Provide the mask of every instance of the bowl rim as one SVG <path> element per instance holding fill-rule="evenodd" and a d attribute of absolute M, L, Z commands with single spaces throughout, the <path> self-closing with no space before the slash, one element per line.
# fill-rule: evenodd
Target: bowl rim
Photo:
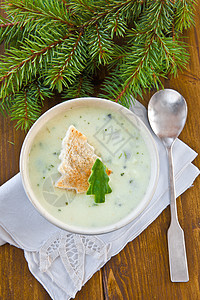
<path fill-rule="evenodd" d="M 23 143 L 20 154 L 20 161 L 19 165 L 22 182 L 25 192 L 32 204 L 40 214 L 44 217 L 51 223 L 55 225 L 60 228 L 73 233 L 91 235 L 102 234 L 114 231 L 123 227 L 128 224 L 141 214 L 147 206 L 151 200 L 155 192 L 157 186 L 159 175 L 159 157 L 157 147 L 155 142 L 151 133 L 147 127 L 143 122 L 134 112 L 123 106 L 118 103 L 105 99 L 96 97 L 82 97 L 65 101 L 56 105 L 49 109 L 43 114 L 39 117 L 37 121 L 33 124 L 26 136 Z M 153 177 L 152 174 L 152 165 L 151 170 L 150 181 L 154 184 L 151 186 L 148 185 L 147 191 L 149 190 L 148 196 L 146 192 L 139 205 L 138 205 L 127 215 L 115 223 L 109 225 L 98 227 L 90 228 L 92 227 L 84 227 L 72 225 L 63 222 L 52 215 L 45 209 L 35 195 L 32 188 L 28 178 L 28 159 L 29 155 L 28 146 L 32 143 L 33 139 L 30 139 L 34 133 L 37 134 L 40 130 L 38 128 L 41 122 L 43 122 L 48 115 L 62 107 L 69 107 L 65 110 L 73 109 L 71 107 L 77 103 L 90 102 L 95 100 L 95 104 L 99 103 L 111 106 L 108 108 L 112 110 L 112 106 L 123 110 L 131 115 L 139 123 L 143 130 L 146 134 L 151 142 L 151 147 L 154 152 L 154 162 Z"/>

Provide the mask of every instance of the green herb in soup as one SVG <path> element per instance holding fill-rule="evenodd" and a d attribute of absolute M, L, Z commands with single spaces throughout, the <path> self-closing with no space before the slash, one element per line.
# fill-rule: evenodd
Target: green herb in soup
<path fill-rule="evenodd" d="M 100 159 L 96 159 L 96 160 L 92 168 L 92 172 L 88 180 L 90 185 L 88 191 L 87 190 L 87 195 L 94 195 L 95 197 L 95 202 L 98 203 L 104 203 L 105 201 L 105 194 L 108 194 L 112 192 L 112 190 L 108 183 L 109 179 L 108 175 L 106 171 L 106 167 L 102 162 Z"/>
<path fill-rule="evenodd" d="M 96 107 L 77 107 L 56 115 L 49 121 L 45 125 L 37 134 L 32 145 L 29 157 L 29 177 L 31 185 L 35 195 L 45 209 L 54 217 L 70 225 L 85 227 L 100 227 L 115 223 L 130 213 L 133 209 L 139 205 L 145 193 L 149 183 L 151 167 L 150 156 L 147 146 L 138 128 L 131 123 L 130 120 L 119 111 L 114 111 Z M 59 157 L 62 150 L 62 143 L 71 124 L 75 126 L 77 130 L 84 134 L 87 138 L 87 143 L 94 149 L 94 153 L 113 172 L 109 177 L 109 185 L 112 189 L 111 193 L 106 194 L 106 202 L 99 204 L 94 202 L 94 195 L 87 195 L 86 192 L 82 193 L 78 193 L 73 189 L 62 189 L 55 186 L 56 182 L 60 179 L 61 173 L 57 170 L 61 163 Z"/>

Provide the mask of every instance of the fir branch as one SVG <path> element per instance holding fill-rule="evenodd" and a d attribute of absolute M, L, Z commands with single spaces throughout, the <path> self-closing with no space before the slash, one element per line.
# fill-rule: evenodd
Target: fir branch
<path fill-rule="evenodd" d="M 85 97 L 89 96 L 93 94 L 93 90 L 92 79 L 85 74 L 80 74 L 82 75 L 77 76 L 76 80 L 74 81 L 72 85 L 71 85 L 66 89 L 64 90 L 62 94 L 62 98 L 66 100 L 69 99 L 77 98 L 81 97 Z"/>
<path fill-rule="evenodd" d="M 1 16 L 0 17 L 0 45 L 7 37 L 8 41 L 5 43 L 5 47 L 7 47 L 9 41 L 14 38 L 19 31 L 19 26 L 18 28 L 19 22 L 13 22 L 15 21 L 11 18 L 9 18 L 7 17 L 6 19 Z"/>
<path fill-rule="evenodd" d="M 25 89 L 26 90 L 22 90 L 16 94 L 15 101 L 13 105 L 11 107 L 11 120 L 15 120 L 17 121 L 16 126 L 17 129 L 21 128 L 22 129 L 26 131 L 27 131 L 30 126 L 36 121 L 40 114 L 41 110 L 41 108 L 39 104 L 35 101 L 35 97 L 34 96 L 33 98 L 31 93 Z"/>
<path fill-rule="evenodd" d="M 101 64 L 105 65 L 111 60 L 111 56 L 113 52 L 113 46 L 114 44 L 110 37 L 108 36 L 106 30 L 105 32 L 105 28 L 103 28 L 102 23 L 96 23 L 95 26 L 90 26 L 87 30 L 87 37 L 89 46 L 88 48 L 89 54 L 92 60 L 96 62 L 97 65 Z"/>
<path fill-rule="evenodd" d="M 19 127 L 28 128 L 40 114 L 41 105 L 45 99 L 51 97 L 51 89 L 56 89 L 60 92 L 64 89 L 63 95 L 64 99 L 90 95 L 92 91 L 92 75 L 105 74 L 104 69 L 110 72 L 103 87 L 104 97 L 111 99 L 128 107 L 133 97 L 142 96 L 146 89 L 162 86 L 161 80 L 169 74 L 177 76 L 177 70 L 186 67 L 188 60 L 188 56 L 185 43 L 181 42 L 181 34 L 183 30 L 188 28 L 194 23 L 194 0 L 149 0 L 145 1 L 133 0 L 94 0 L 34 0 L 4 0 L 4 7 L 8 18 L 0 17 L 0 43 L 4 41 L 6 50 L 5 55 L 0 58 L 0 90 L 1 104 L 0 109 L 4 112 L 12 113 L 12 117 L 16 119 Z"/>
<path fill-rule="evenodd" d="M 69 55 L 65 61 L 62 67 L 58 73 L 58 74 L 55 75 L 53 79 L 53 84 L 61 77 L 64 71 L 67 67 L 74 54 L 80 40 L 83 33 L 81 32 L 80 32 L 78 37 Z"/>
<path fill-rule="evenodd" d="M 62 48 L 57 51 L 55 58 L 52 59 L 53 68 L 48 67 L 48 71 L 46 74 L 46 78 L 45 82 L 51 86 L 51 88 L 56 87 L 60 93 L 63 89 L 63 85 L 68 87 L 75 79 L 76 75 L 80 73 L 84 68 L 86 64 L 86 45 L 82 40 L 83 32 L 82 32 L 70 36 L 67 41 L 67 42 L 62 44 Z M 81 55 L 78 54 L 81 53 Z"/>
<path fill-rule="evenodd" d="M 76 0 L 76 2 L 80 4 L 80 7 L 84 9 L 85 11 L 85 9 L 92 13 L 95 13 L 95 11 L 91 6 L 91 2 L 90 4 L 86 3 L 89 1 L 85 0 Z"/>
<path fill-rule="evenodd" d="M 196 4 L 196 1 L 194 0 L 180 0 L 175 2 L 176 9 L 175 20 L 175 25 L 178 31 L 183 32 L 183 29 L 187 29 L 191 27 L 191 25 L 194 25 L 194 8 Z"/>
<path fill-rule="evenodd" d="M 109 61 L 108 69 L 113 69 L 114 66 L 114 68 L 118 65 L 124 64 L 123 63 L 125 58 L 126 58 L 130 51 L 131 51 L 129 46 L 125 45 L 121 46 L 116 44 L 114 44 L 113 49 L 113 53 L 111 55 L 111 61 Z"/>
<path fill-rule="evenodd" d="M 169 33 L 172 26 L 173 18 L 172 11 L 173 13 L 173 5 L 168 1 L 163 2 L 163 1 L 158 0 L 151 3 L 147 9 L 151 17 L 147 21 L 143 14 L 136 26 L 136 28 L 129 32 L 129 44 L 131 44 L 131 50 L 122 63 L 118 72 L 122 78 L 123 83 L 121 86 L 121 90 L 118 89 L 118 94 L 112 92 L 112 95 L 115 95 L 114 101 L 124 104 L 127 102 L 126 97 L 131 93 L 142 96 L 142 90 L 148 87 L 155 86 L 157 87 L 160 82 L 159 76 L 162 77 L 162 73 L 171 71 L 172 73 L 176 74 L 178 66 L 180 68 L 180 60 L 176 52 L 177 50 L 182 59 L 182 67 L 185 67 L 187 60 L 187 54 L 184 50 L 182 54 L 178 51 L 179 47 L 178 43 L 176 43 L 176 47 L 173 47 L 173 40 L 164 36 L 163 31 Z M 163 53 L 158 56 L 157 57 L 153 54 L 157 52 Z M 158 51 L 160 45 L 161 51 Z M 176 62 L 175 59 L 175 54 L 176 56 Z"/>
<path fill-rule="evenodd" d="M 21 47 L 24 51 L 23 52 L 23 56 L 21 56 L 21 52 L 17 49 L 13 48 L 7 51 L 6 56 L 2 56 L 2 60 L 4 63 L 0 71 L 0 75 L 1 91 L 0 95 L 2 98 L 5 97 L 10 89 L 15 93 L 16 88 L 14 83 L 17 83 L 17 90 L 19 90 L 22 85 L 24 79 L 27 81 L 31 79 L 32 75 L 36 76 L 38 69 L 38 63 L 42 68 L 42 63 L 41 56 L 45 55 L 50 54 L 49 52 L 54 48 L 65 41 L 69 36 L 69 34 L 67 34 L 57 40 L 52 41 L 49 45 L 45 46 L 45 41 L 40 49 L 37 44 L 27 40 L 25 44 Z M 41 38 L 39 43 L 42 44 Z M 9 58 L 12 57 L 12 60 Z"/>
<path fill-rule="evenodd" d="M 2 16 L 0 14 L 0 19 L 1 23 L 5 24 L 6 23 L 11 22 L 11 20 L 6 19 Z M 1 6 L 0 5 L 0 7 L 1 7 Z"/>
<path fill-rule="evenodd" d="M 32 93 L 33 97 L 35 97 L 40 104 L 43 105 L 44 100 L 48 98 L 50 98 L 54 95 L 52 91 L 50 90 L 50 86 L 47 86 L 43 84 L 45 83 L 38 79 L 36 79 L 29 83 L 29 84 L 24 86 L 24 88 L 28 89 Z"/>
<path fill-rule="evenodd" d="M 80 19 L 84 22 L 86 20 L 90 19 L 92 15 L 96 14 L 100 9 L 99 5 L 98 7 L 98 2 L 97 0 L 95 4 L 94 1 L 90 0 L 71 0 L 69 3 L 69 8 L 71 11 L 73 15 L 79 15 Z"/>
<path fill-rule="evenodd" d="M 4 7 L 9 13 L 9 15 L 13 17 L 15 21 L 21 22 L 21 23 L 25 24 L 30 21 L 34 19 L 36 23 L 40 22 L 44 22 L 46 20 L 52 20 L 56 22 L 63 23 L 73 27 L 74 26 L 73 22 L 69 21 L 69 15 L 66 7 L 63 3 L 58 0 L 51 0 L 51 2 L 48 1 L 50 0 L 35 0 L 34 2 L 29 0 L 30 1 L 12 0 L 6 0 L 4 3 Z"/>
<path fill-rule="evenodd" d="M 137 66 L 131 75 L 126 81 L 122 90 L 119 94 L 114 100 L 116 102 L 118 102 L 126 92 L 129 87 L 130 84 L 137 80 L 139 73 L 149 53 L 149 49 L 150 50 L 154 39 L 154 35 L 153 34 L 149 42 L 146 46 L 146 49 L 143 50 L 143 54 L 139 60 Z"/>
<path fill-rule="evenodd" d="M 95 25 L 97 33 L 98 42 L 99 50 L 100 60 L 102 60 L 103 56 L 102 43 L 100 33 L 98 28 L 98 24 L 96 23 Z"/>
<path fill-rule="evenodd" d="M 6 23 L 0 24 L 0 28 L 5 28 L 17 25 L 20 23 L 18 22 L 14 23 Z"/>
<path fill-rule="evenodd" d="M 69 14 L 70 13 L 72 17 L 73 15 L 74 14 L 70 11 L 70 7 L 69 2 L 68 2 L 65 0 L 61 0 L 65 6 L 68 13 Z"/>
<path fill-rule="evenodd" d="M 43 101 L 45 98 L 49 98 L 53 95 L 49 88 L 50 87 L 45 87 L 39 80 L 35 79 L 31 83 L 24 85 L 20 91 L 14 94 L 12 94 L 12 101 L 10 101 L 9 106 L 11 116 L 11 120 L 15 120 L 17 121 L 16 126 L 17 129 L 21 128 L 22 129 L 26 131 L 27 131 L 30 126 L 36 121 L 39 116 L 41 112 L 41 106 L 43 105 Z"/>
<path fill-rule="evenodd" d="M 120 14 L 120 13 L 124 15 L 126 17 L 124 18 L 129 18 L 130 20 L 134 18 L 135 20 L 138 17 L 140 12 L 141 12 L 143 1 L 132 0 L 128 0 L 123 2 L 121 1 L 115 1 L 111 3 L 110 2 L 106 5 L 102 7 L 103 6 L 100 6 L 100 10 L 96 12 L 96 14 L 91 18 L 84 23 L 84 27 L 86 27 L 95 23 L 98 21 L 102 20 L 104 18 L 106 19 L 107 17 L 112 16 L 112 15 L 117 13 Z"/>
<path fill-rule="evenodd" d="M 80 97 L 81 92 L 83 84 L 83 77 L 81 76 L 80 75 L 78 83 L 78 87 L 76 95 L 76 98 Z"/>
<path fill-rule="evenodd" d="M 119 11 L 117 11 L 117 13 L 112 16 L 108 18 L 107 23 L 108 21 L 108 29 L 111 30 L 111 37 L 113 40 L 114 36 L 119 36 L 124 37 L 127 30 L 127 24 L 122 16 L 119 15 Z"/>
<path fill-rule="evenodd" d="M 0 99 L 0 112 L 4 115 L 9 114 L 13 99 L 14 94 L 12 92 L 5 97 L 6 98 Z"/>

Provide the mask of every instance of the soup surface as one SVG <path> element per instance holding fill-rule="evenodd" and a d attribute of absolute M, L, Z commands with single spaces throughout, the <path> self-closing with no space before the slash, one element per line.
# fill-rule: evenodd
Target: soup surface
<path fill-rule="evenodd" d="M 88 107 L 78 107 L 63 112 L 47 122 L 34 139 L 29 156 L 29 176 L 31 185 L 35 195 L 45 209 L 52 215 L 58 219 L 70 225 L 85 227 L 99 227 L 109 225 L 118 221 L 128 214 L 139 204 L 145 193 L 149 183 L 151 167 L 150 160 L 150 156 L 147 147 L 140 133 L 139 129 L 135 126 L 120 112 L 109 111 L 102 108 Z M 62 140 L 65 136 L 70 125 L 74 125 L 77 129 L 87 137 L 88 143 L 94 147 L 96 155 L 100 157 L 107 168 L 111 169 L 112 173 L 109 177 L 109 184 L 112 189 L 112 193 L 106 195 L 106 199 L 105 203 L 95 204 L 93 195 L 79 194 L 72 190 L 67 190 L 56 188 L 55 183 L 61 176 L 57 169 L 61 162 L 59 155 L 62 148 Z"/>

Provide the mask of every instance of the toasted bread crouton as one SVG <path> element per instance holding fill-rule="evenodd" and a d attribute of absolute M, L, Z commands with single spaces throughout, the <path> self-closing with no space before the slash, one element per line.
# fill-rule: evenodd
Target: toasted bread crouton
<path fill-rule="evenodd" d="M 62 150 L 59 157 L 61 161 L 61 163 L 58 168 L 58 170 L 62 175 L 61 177 L 55 184 L 56 187 L 66 189 L 75 189 L 77 193 L 83 193 L 87 191 L 89 186 L 88 179 L 91 173 L 92 167 L 98 156 L 94 154 L 94 147 L 87 143 L 87 138 L 73 126 L 71 125 L 68 130 L 64 139 L 62 143 Z"/>

